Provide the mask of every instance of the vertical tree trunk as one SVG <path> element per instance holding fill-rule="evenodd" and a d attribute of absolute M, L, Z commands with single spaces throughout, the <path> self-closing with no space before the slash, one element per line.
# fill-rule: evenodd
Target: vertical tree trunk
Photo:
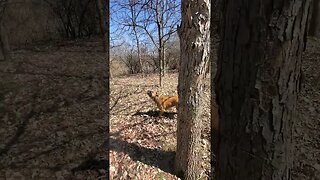
<path fill-rule="evenodd" d="M 162 55 L 162 76 L 164 76 L 166 72 L 165 59 L 166 59 L 165 54 L 165 46 L 164 33 L 165 35 L 164 30 L 165 30 L 164 19 L 165 7 L 164 0 L 160 1 L 161 4 L 160 5 L 160 21 L 159 21 L 161 33 L 160 34 L 161 43 Z"/>
<path fill-rule="evenodd" d="M 137 48 L 137 52 L 139 64 L 139 72 L 142 73 L 143 73 L 143 69 L 141 56 L 140 49 L 140 43 L 137 30 L 136 27 L 137 27 L 137 23 L 136 21 L 138 17 L 137 17 L 136 13 L 136 9 L 135 0 L 134 0 L 130 3 L 129 3 L 131 15 L 132 27 L 134 34 L 136 42 Z"/>
<path fill-rule="evenodd" d="M 159 86 L 162 87 L 162 52 L 160 48 L 158 48 L 158 54 L 159 68 Z"/>
<path fill-rule="evenodd" d="M 137 31 L 136 32 L 136 28 L 134 24 L 133 29 L 136 40 L 137 50 L 138 59 L 139 63 L 139 72 L 142 73 L 144 72 L 143 69 L 141 54 L 140 49 L 140 43 Z"/>
<path fill-rule="evenodd" d="M 178 30 L 180 41 L 181 52 L 180 57 L 180 66 L 178 84 L 179 105 L 178 110 L 177 141 L 177 146 L 175 164 L 175 169 L 178 176 L 186 180 L 192 180 L 199 179 L 201 169 L 200 165 L 201 157 L 199 157 L 199 153 L 201 150 L 200 141 L 200 137 L 202 126 L 202 118 L 204 101 L 203 98 L 204 82 L 206 70 L 209 60 L 209 49 L 210 35 L 209 31 L 210 21 L 210 0 L 196 1 L 184 0 L 186 1 L 182 1 L 182 21 L 181 26 Z"/>
<path fill-rule="evenodd" d="M 162 48 L 162 76 L 164 76 L 166 72 L 166 61 L 165 48 L 163 43 Z"/>
<path fill-rule="evenodd" d="M 306 41 L 306 33 L 311 11 L 310 0 L 296 1 L 292 0 L 280 1 L 247 1 L 231 0 L 223 2 L 220 49 L 218 63 L 218 71 L 216 77 L 216 89 L 220 120 L 219 125 L 219 133 L 220 139 L 217 157 L 217 179 L 221 180 L 228 179 L 291 179 L 292 157 L 293 157 L 292 136 L 297 97 L 301 75 L 301 57 Z"/>
<path fill-rule="evenodd" d="M 158 0 L 155 2 L 156 4 L 155 10 L 156 14 L 156 20 L 158 40 L 159 44 L 158 43 L 158 48 L 159 66 L 159 74 L 160 88 L 162 85 L 162 78 L 164 75 L 164 65 L 163 67 L 164 61 L 164 50 L 163 33 L 163 18 L 162 16 L 163 14 L 161 10 L 162 10 L 161 4 L 159 4 L 163 1 Z"/>
<path fill-rule="evenodd" d="M 6 60 L 10 59 L 10 48 L 8 39 L 7 35 L 6 30 L 2 22 L 0 22 L 0 43 L 1 49 L 3 56 L 4 60 Z"/>
<path fill-rule="evenodd" d="M 110 114 L 110 81 L 111 77 L 110 68 L 110 47 L 109 49 L 110 43 L 110 31 L 109 27 L 110 19 L 110 11 L 109 0 L 107 0 L 106 3 L 105 14 L 106 18 L 105 23 L 106 21 L 105 33 L 106 51 L 106 74 L 107 76 L 105 84 L 106 84 L 106 106 L 105 108 L 107 109 L 106 114 L 107 131 L 105 151 L 107 153 L 109 153 L 109 135 L 110 131 L 109 127 L 110 119 L 109 120 Z M 110 162 L 109 155 L 107 155 L 106 158 L 107 158 L 106 161 L 109 162 Z"/>
<path fill-rule="evenodd" d="M 314 36 L 320 38 L 320 11 L 319 13 L 320 7 L 320 1 L 318 0 L 314 0 L 313 5 L 313 10 L 310 26 L 309 34 L 310 36 Z"/>
<path fill-rule="evenodd" d="M 5 12 L 7 5 L 7 0 L 0 2 L 0 46 L 4 61 L 10 59 L 10 48 L 9 44 L 8 35 L 5 27 L 4 24 L 3 20 Z"/>
<path fill-rule="evenodd" d="M 215 84 L 213 81 L 214 76 L 215 78 L 216 70 L 216 66 L 217 62 L 216 61 L 217 57 L 216 50 L 216 46 L 218 45 L 219 41 L 218 42 L 219 36 L 218 30 L 219 26 L 219 18 L 221 13 L 219 3 L 223 0 L 211 0 L 211 5 L 212 13 L 211 11 L 210 36 L 210 67 L 208 72 L 210 73 L 211 83 L 211 165 L 215 168 L 211 168 L 212 172 L 211 171 L 212 177 L 215 175 L 217 162 L 216 161 L 216 157 L 218 150 L 219 130 L 218 132 L 219 122 L 218 106 L 216 102 L 215 88 Z"/>
<path fill-rule="evenodd" d="M 107 13 L 105 11 L 105 7 L 101 1 L 102 0 L 96 0 L 98 10 L 100 25 L 100 29 L 102 38 L 102 42 L 103 50 L 105 53 L 107 50 L 107 46 L 105 36 L 106 38 L 106 29 L 109 24 L 106 23 L 107 20 L 106 19 Z M 107 6 L 109 6 L 108 4 Z"/>

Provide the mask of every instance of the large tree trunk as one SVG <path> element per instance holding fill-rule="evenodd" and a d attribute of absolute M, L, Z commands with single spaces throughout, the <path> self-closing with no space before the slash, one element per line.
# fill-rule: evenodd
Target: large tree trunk
<path fill-rule="evenodd" d="M 320 38 L 320 11 L 319 13 L 320 7 L 320 1 L 318 0 L 314 0 L 313 5 L 313 10 L 310 26 L 309 34 L 310 36 L 314 36 Z"/>
<path fill-rule="evenodd" d="M 204 102 L 203 98 L 204 82 L 206 70 L 209 62 L 209 49 L 210 35 L 209 31 L 210 21 L 210 0 L 206 0 L 202 2 L 186 0 L 182 2 L 182 22 L 181 26 L 178 30 L 180 41 L 181 52 L 180 57 L 180 66 L 178 84 L 179 105 L 178 110 L 177 141 L 177 146 L 175 164 L 175 169 L 178 176 L 186 180 L 194 180 L 199 178 L 201 170 L 199 153 L 201 150 L 200 141 L 200 137 L 202 126 L 202 118 Z"/>
<path fill-rule="evenodd" d="M 219 39 L 218 34 L 220 12 L 220 8 L 219 3 L 223 0 L 212 0 L 211 3 L 211 9 L 213 10 L 211 14 L 210 43 L 210 71 L 211 81 L 211 165 L 215 168 L 211 168 L 212 170 L 211 175 L 212 173 L 212 178 L 215 173 L 216 163 L 216 156 L 218 148 L 218 141 L 219 133 L 218 129 L 219 125 L 219 121 L 218 106 L 216 102 L 215 87 L 215 85 L 213 81 L 212 81 L 216 74 L 216 61 L 217 57 L 216 48 L 217 47 L 219 42 L 218 39 Z"/>
<path fill-rule="evenodd" d="M 105 92 L 106 94 L 106 116 L 107 130 L 106 128 L 107 133 L 106 140 L 105 152 L 109 153 L 109 135 L 110 131 L 109 127 L 110 119 L 109 120 L 110 114 L 110 81 L 111 77 L 110 68 L 110 45 L 110 31 L 109 27 L 110 19 L 110 11 L 109 0 L 107 0 L 106 3 L 107 5 L 105 9 L 106 18 L 105 37 L 104 39 L 106 43 L 106 72 L 107 78 L 105 82 L 106 86 Z M 109 162 L 110 162 L 109 157 L 109 155 L 105 156 L 107 157 L 106 161 Z"/>
<path fill-rule="evenodd" d="M 219 125 L 219 134 L 220 138 L 217 159 L 217 179 L 291 179 L 292 159 L 293 155 L 292 136 L 297 97 L 301 75 L 301 57 L 306 41 L 306 34 L 312 8 L 310 6 L 311 0 L 261 1 L 247 1 L 232 0 L 223 2 L 223 9 L 221 25 L 221 40 L 216 79 L 216 89 L 220 120 Z"/>

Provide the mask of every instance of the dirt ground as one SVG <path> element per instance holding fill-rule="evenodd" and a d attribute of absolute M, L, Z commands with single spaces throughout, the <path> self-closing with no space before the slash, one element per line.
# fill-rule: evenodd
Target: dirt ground
<path fill-rule="evenodd" d="M 320 73 L 319 69 L 320 65 L 320 39 L 309 38 L 307 46 L 306 51 L 303 56 L 303 72 L 305 76 L 302 91 L 300 92 L 298 105 L 297 112 L 296 124 L 294 130 L 294 140 L 293 140 L 295 148 L 294 151 L 294 161 L 293 178 L 298 180 L 303 179 L 309 179 L 320 180 Z"/>
<path fill-rule="evenodd" d="M 100 42 L 93 40 L 86 41 L 55 43 L 35 46 L 24 50 L 15 50 L 12 55 L 12 60 L 0 63 L 0 179 L 48 179 L 106 179 L 109 174 L 112 179 L 179 179 L 173 175 L 173 162 L 175 146 L 176 116 L 174 109 L 162 118 L 157 117 L 158 112 L 156 107 L 146 94 L 146 90 L 157 90 L 157 74 L 145 76 L 137 75 L 132 76 L 114 77 L 110 80 L 111 91 L 110 104 L 110 138 L 108 142 L 107 128 L 106 89 L 105 61 L 104 54 L 99 51 Z M 294 130 L 294 160 L 293 179 L 320 179 L 320 70 L 320 41 L 316 39 L 309 39 L 307 50 L 303 57 L 303 68 L 305 79 L 298 103 L 296 123 Z M 206 114 L 203 118 L 206 125 L 202 133 L 202 150 L 203 167 L 202 178 L 207 179 L 210 174 L 209 107 L 210 91 L 208 78 L 206 90 Z M 176 94 L 177 80 L 177 73 L 171 73 L 165 77 L 163 94 Z M 107 151 L 107 146 L 110 141 L 110 152 Z M 108 154 L 110 159 L 110 168 L 108 160 Z"/>
<path fill-rule="evenodd" d="M 18 179 L 22 178 L 29 179 L 104 179 L 108 176 L 107 128 L 106 90 L 105 65 L 106 59 L 104 54 L 98 51 L 102 43 L 95 41 L 64 42 L 40 45 L 24 50 L 15 50 L 12 55 L 12 60 L 5 62 L 0 62 L 0 122 L 0 179 Z"/>
<path fill-rule="evenodd" d="M 110 104 L 111 108 L 110 115 L 110 175 L 111 179 L 178 179 L 173 174 L 173 169 L 176 141 L 176 127 L 177 121 L 176 109 L 174 108 L 162 118 L 157 117 L 159 112 L 154 102 L 146 94 L 147 90 L 158 91 L 162 94 L 169 95 L 177 95 L 177 73 L 170 73 L 165 76 L 163 88 L 157 88 L 158 82 L 158 74 L 151 74 L 144 77 L 140 75 L 129 76 L 111 79 L 110 84 Z M 204 172 L 198 172 L 202 174 L 202 179 L 207 179 L 210 172 L 210 118 L 210 111 L 209 107 L 210 103 L 210 81 L 209 77 L 206 82 L 205 95 L 206 96 L 205 115 L 203 119 L 205 122 L 205 127 L 202 133 L 202 149 L 201 153 Z"/>

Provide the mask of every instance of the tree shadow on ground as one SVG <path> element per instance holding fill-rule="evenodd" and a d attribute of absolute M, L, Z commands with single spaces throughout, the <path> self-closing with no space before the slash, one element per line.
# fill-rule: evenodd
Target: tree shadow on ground
<path fill-rule="evenodd" d="M 33 116 L 37 115 L 33 110 L 33 104 L 30 110 L 30 111 L 20 117 L 14 117 L 17 118 L 21 118 L 21 123 L 17 124 L 16 129 L 16 131 L 13 137 L 6 143 L 5 143 L 4 147 L 0 149 L 0 157 L 5 154 L 6 154 L 10 151 L 11 147 L 15 145 L 19 140 L 20 138 L 25 132 L 30 120 Z M 36 96 L 32 97 L 35 98 L 35 97 Z"/>
<path fill-rule="evenodd" d="M 15 169 L 19 170 L 24 169 L 43 169 L 51 171 L 44 174 L 50 176 L 55 173 L 62 170 L 67 170 L 69 175 L 70 172 L 77 172 L 88 177 L 93 178 L 107 176 L 108 172 L 108 167 L 109 161 L 104 155 L 108 156 L 107 146 L 102 147 L 98 147 L 107 137 L 106 127 L 100 124 L 95 125 L 97 121 L 80 121 L 71 114 L 71 108 L 76 108 L 75 105 L 79 103 L 89 103 L 87 104 L 97 103 L 102 106 L 105 106 L 103 101 L 96 102 L 97 99 L 102 99 L 104 94 L 99 93 L 94 96 L 88 97 L 80 93 L 75 101 L 59 100 L 52 98 L 52 104 L 48 105 L 41 98 L 37 90 L 29 101 L 34 103 L 31 103 L 30 108 L 25 108 L 20 116 L 11 116 L 13 118 L 21 120 L 16 126 L 13 133 L 6 142 L 1 142 L 0 155 L 0 174 L 4 171 L 10 169 Z M 67 110 L 68 114 L 62 114 L 58 119 L 61 124 L 57 125 L 57 121 L 50 122 L 49 125 L 40 130 L 35 128 L 31 121 L 41 121 L 40 116 L 48 115 L 54 113 L 59 114 L 61 109 Z M 85 155 L 86 148 L 79 149 L 80 144 L 83 146 L 90 146 L 91 151 L 98 151 L 95 156 L 89 155 Z M 43 108 L 35 109 L 34 106 L 36 96 L 40 99 L 40 103 L 44 104 Z M 74 157 L 63 159 L 67 152 L 75 149 L 74 153 Z M 55 153 L 57 154 L 55 160 L 45 165 L 42 160 L 52 159 Z M 72 126 L 62 123 L 68 120 L 72 116 L 74 121 Z M 93 116 L 89 114 L 84 114 L 81 119 L 88 119 Z M 101 118 L 102 114 L 98 114 L 95 118 Z M 60 136 L 54 134 L 57 132 L 64 134 Z M 78 131 L 86 126 L 88 128 L 82 131 Z M 37 149 L 29 152 L 27 151 L 31 148 Z M 18 158 L 13 159 L 9 158 L 14 155 Z M 92 175 L 91 171 L 98 172 Z M 40 133 L 33 133 L 36 131 L 40 131 Z M 53 138 L 49 139 L 51 133 Z M 77 167 L 72 169 L 76 163 Z M 34 162 L 39 162 L 37 166 Z M 59 102 L 65 102 L 60 105 Z M 96 143 L 87 143 L 91 141 Z M 74 177 L 70 174 L 70 178 Z"/>
<path fill-rule="evenodd" d="M 173 151 L 164 151 L 160 149 L 153 149 L 140 146 L 134 143 L 129 143 L 125 141 L 118 138 L 116 138 L 110 137 L 109 142 L 110 140 L 110 150 L 112 150 L 118 152 L 122 152 L 128 154 L 131 158 L 132 160 L 137 161 L 143 162 L 143 163 L 151 166 L 156 167 L 167 173 L 174 174 L 173 168 L 174 166 L 174 162 L 175 152 Z"/>
<path fill-rule="evenodd" d="M 83 171 L 91 170 L 92 171 L 97 171 L 99 175 L 100 173 L 101 175 L 100 171 L 102 170 L 106 172 L 103 174 L 109 174 L 109 161 L 108 159 L 100 158 L 97 157 L 97 153 L 90 153 L 86 156 L 88 157 L 82 158 L 85 160 L 76 167 L 70 170 L 74 175 L 76 172 Z"/>
<path fill-rule="evenodd" d="M 132 115 L 135 116 L 144 116 L 155 117 L 159 117 L 159 113 L 161 112 L 157 111 L 150 110 L 146 112 L 141 112 L 139 111 Z M 164 112 L 163 115 L 163 117 L 171 119 L 175 119 L 175 115 L 178 113 L 174 112 Z"/>

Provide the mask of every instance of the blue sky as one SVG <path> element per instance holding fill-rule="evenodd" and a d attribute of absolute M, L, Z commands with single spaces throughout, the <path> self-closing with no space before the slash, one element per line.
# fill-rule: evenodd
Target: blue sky
<path fill-rule="evenodd" d="M 118 45 L 124 42 L 134 46 L 134 37 L 130 32 L 128 27 L 122 29 L 120 29 L 124 27 L 118 24 L 127 18 L 130 13 L 129 14 L 129 10 L 122 8 L 116 3 L 112 0 L 110 2 L 110 30 L 111 46 Z M 148 36 L 144 35 L 144 31 L 140 29 L 137 29 L 141 32 L 139 34 L 141 35 L 140 38 L 144 43 L 145 44 L 149 44 L 150 42 L 150 46 L 154 46 L 152 42 Z M 180 21 L 180 13 L 179 13 L 173 17 L 175 17 L 176 18 L 171 18 L 175 21 Z M 118 0 L 118 2 L 123 3 L 128 2 L 128 0 Z M 181 0 L 171 0 L 175 3 L 176 3 L 180 4 Z M 152 25 L 148 27 L 151 29 L 155 27 L 155 25 Z M 140 14 L 141 18 L 139 19 L 143 19 L 143 18 Z M 180 10 L 180 7 L 176 9 Z"/>

